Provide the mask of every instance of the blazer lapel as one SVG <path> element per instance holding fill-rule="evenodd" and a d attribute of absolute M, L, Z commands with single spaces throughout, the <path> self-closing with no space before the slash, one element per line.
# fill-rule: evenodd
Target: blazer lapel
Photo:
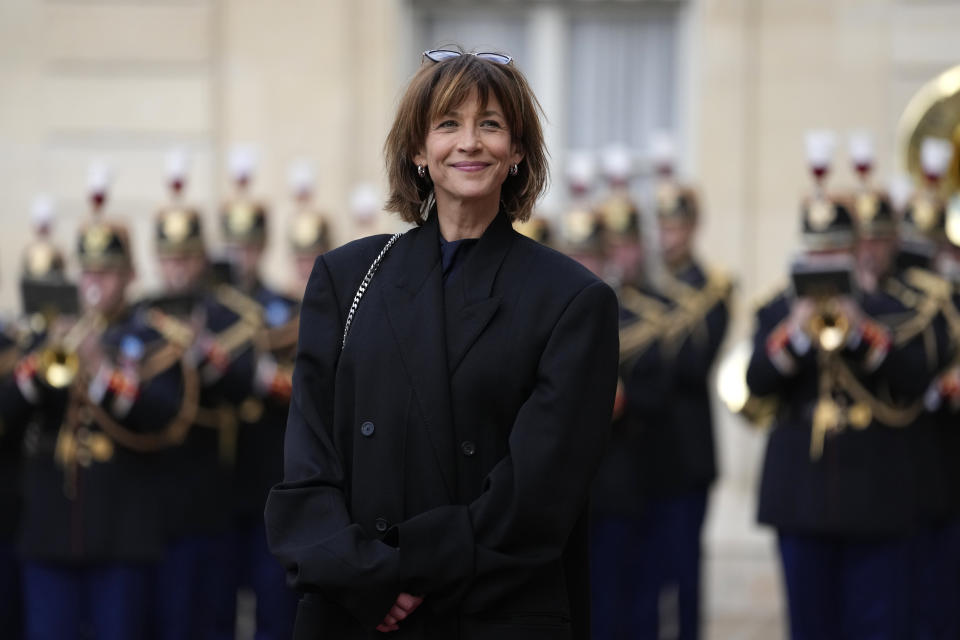
<path fill-rule="evenodd" d="M 394 250 L 397 255 L 391 257 L 395 265 L 379 290 L 406 369 L 415 393 L 451 501 L 455 499 L 457 489 L 456 484 L 455 449 L 445 335 L 442 272 L 439 257 L 439 241 L 436 217 L 434 213 L 422 227 L 409 232 L 409 241 L 398 243 Z"/>
<path fill-rule="evenodd" d="M 445 302 L 447 355 L 449 373 L 453 374 L 494 316 L 500 305 L 501 297 L 492 295 L 493 284 L 502 263 L 512 243 L 514 232 L 508 217 L 501 211 L 491 223 L 465 261 L 457 281 L 448 289 Z"/>

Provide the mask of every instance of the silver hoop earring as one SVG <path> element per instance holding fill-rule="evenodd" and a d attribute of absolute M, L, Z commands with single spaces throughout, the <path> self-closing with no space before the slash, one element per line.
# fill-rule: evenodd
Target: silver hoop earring
<path fill-rule="evenodd" d="M 514 176 L 518 175 L 518 164 L 514 164 L 509 170 L 509 175 Z"/>
<path fill-rule="evenodd" d="M 424 166 L 425 165 L 417 165 L 417 173 L 420 178 L 425 178 L 426 174 L 426 170 Z"/>

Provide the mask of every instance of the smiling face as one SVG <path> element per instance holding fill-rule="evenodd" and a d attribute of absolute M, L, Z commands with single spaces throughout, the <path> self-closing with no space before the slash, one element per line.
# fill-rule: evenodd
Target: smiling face
<path fill-rule="evenodd" d="M 523 157 L 513 139 L 499 101 L 491 92 L 485 105 L 481 104 L 477 93 L 474 89 L 464 100 L 446 113 L 439 115 L 429 123 L 425 143 L 413 159 L 414 164 L 426 166 L 433 184 L 439 209 L 454 204 L 498 208 L 501 188 L 512 165 L 520 163 Z"/>

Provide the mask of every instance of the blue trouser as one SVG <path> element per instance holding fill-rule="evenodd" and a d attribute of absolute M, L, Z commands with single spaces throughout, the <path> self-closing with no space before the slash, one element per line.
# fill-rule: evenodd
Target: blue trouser
<path fill-rule="evenodd" d="M 3 637 L 15 640 L 22 636 L 22 605 L 21 566 L 13 544 L 9 542 L 0 542 L 0 633 Z"/>
<path fill-rule="evenodd" d="M 839 537 L 791 534 L 780 531 L 779 544 L 789 607 L 791 636 L 793 640 L 867 639 L 876 640 L 909 638 L 908 609 L 909 541 L 899 538 L 870 541 Z"/>
<path fill-rule="evenodd" d="M 285 571 L 277 560 L 270 554 L 267 543 L 264 522 L 260 519 L 242 523 L 235 529 L 229 548 L 231 569 L 226 576 L 226 587 L 219 591 L 220 602 L 216 608 L 216 638 L 223 640 L 233 638 L 236 621 L 236 597 L 239 587 L 251 587 L 256 597 L 256 625 L 255 640 L 288 640 L 292 635 L 298 597 L 286 584 Z"/>
<path fill-rule="evenodd" d="M 71 640 L 92 637 L 98 640 L 124 640 L 147 637 L 153 570 L 151 565 L 112 564 L 80 568 L 29 562 L 24 563 L 23 575 L 26 618 L 26 637 L 30 640 Z"/>
<path fill-rule="evenodd" d="M 642 517 L 594 521 L 592 547 L 593 608 L 591 616 L 595 640 L 622 638 L 657 640 L 664 634 L 684 640 L 695 640 L 700 634 L 701 535 L 706 513 L 708 490 L 703 489 L 676 496 L 648 499 Z M 667 609 L 671 612 L 670 619 L 662 618 L 661 611 Z M 668 602 L 671 606 L 662 609 L 661 602 Z"/>
<path fill-rule="evenodd" d="M 644 561 L 644 548 L 637 542 L 642 538 L 643 520 L 638 517 L 607 515 L 595 515 L 591 522 L 590 546 L 591 591 L 592 595 L 591 612 L 592 640 L 619 640 L 633 637 L 641 619 L 650 617 L 641 615 L 638 609 L 653 598 L 646 597 L 642 590 L 652 582 L 643 575 L 649 568 Z"/>
<path fill-rule="evenodd" d="M 157 569 L 155 637 L 159 640 L 205 640 L 214 636 L 215 612 L 220 592 L 225 588 L 224 575 L 230 570 L 229 539 L 225 536 L 185 536 L 169 544 Z"/>
<path fill-rule="evenodd" d="M 910 585 L 912 608 L 910 612 L 910 637 L 916 640 L 960 639 L 960 617 L 957 612 L 960 605 L 960 518 L 942 525 L 925 527 L 910 540 Z"/>

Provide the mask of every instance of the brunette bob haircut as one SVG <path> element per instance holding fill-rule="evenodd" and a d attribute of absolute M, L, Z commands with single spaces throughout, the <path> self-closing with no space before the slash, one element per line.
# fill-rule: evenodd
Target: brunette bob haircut
<path fill-rule="evenodd" d="M 409 84 L 398 106 L 397 113 L 384 147 L 390 194 L 384 208 L 399 214 L 404 221 L 422 225 L 424 218 L 422 210 L 432 190 L 429 176 L 420 179 L 412 159 L 424 146 L 430 121 L 455 108 L 475 89 L 482 107 L 486 106 L 491 92 L 501 104 L 513 142 L 518 144 L 523 156 L 515 176 L 508 175 L 501 188 L 501 206 L 512 221 L 526 221 L 530 216 L 535 203 L 546 187 L 548 168 L 540 119 L 542 109 L 523 74 L 512 64 L 504 64 L 466 53 L 458 47 L 463 54 L 438 62 L 425 59 Z"/>

